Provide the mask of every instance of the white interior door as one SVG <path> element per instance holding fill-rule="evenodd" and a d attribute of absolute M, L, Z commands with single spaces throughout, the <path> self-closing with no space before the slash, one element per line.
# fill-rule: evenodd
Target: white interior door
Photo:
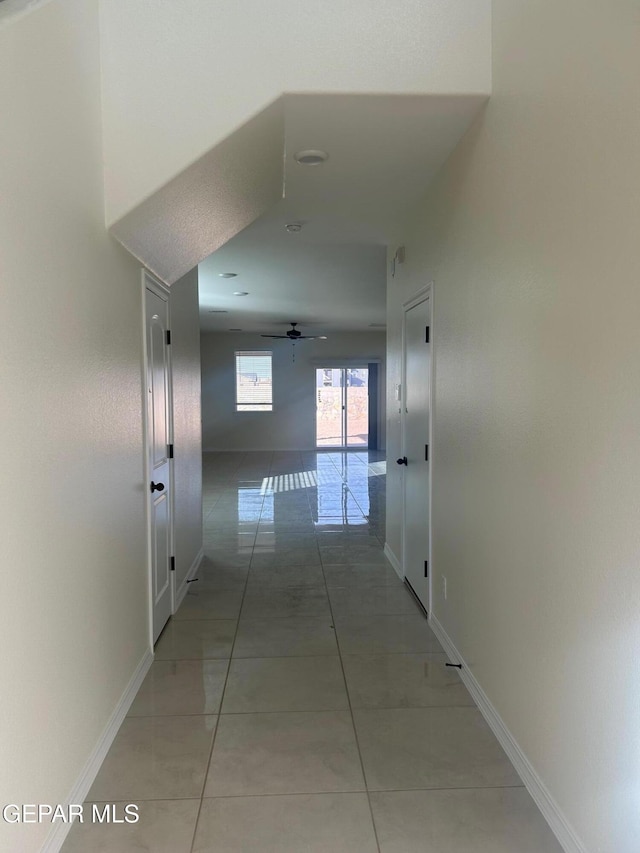
<path fill-rule="evenodd" d="M 147 414 L 148 494 L 149 505 L 148 510 L 151 578 L 152 632 L 154 644 L 172 612 L 173 595 L 171 575 L 172 516 L 169 447 L 171 441 L 170 402 L 170 379 L 168 325 L 169 316 L 168 295 L 147 279 L 147 285 L 145 290 L 147 366 Z"/>
<path fill-rule="evenodd" d="M 429 587 L 430 531 L 430 410 L 431 388 L 430 295 L 405 308 L 403 346 L 404 351 L 403 412 L 403 456 L 398 462 L 403 465 L 404 490 L 403 511 L 403 569 L 405 577 L 427 612 L 430 604 Z"/>

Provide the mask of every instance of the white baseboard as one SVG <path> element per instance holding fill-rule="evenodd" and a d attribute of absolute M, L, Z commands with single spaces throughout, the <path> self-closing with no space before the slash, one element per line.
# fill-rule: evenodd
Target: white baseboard
<path fill-rule="evenodd" d="M 292 447 L 283 448 L 265 447 L 258 447 L 253 446 L 241 448 L 221 447 L 218 448 L 212 447 L 203 448 L 201 453 L 241 453 L 250 452 L 273 453 L 294 452 L 298 453 L 337 452 L 362 452 L 363 448 L 355 446 L 350 448 L 330 447 L 316 447 L 316 446 L 292 448 Z M 370 448 L 383 453 L 386 448 Z"/>
<path fill-rule="evenodd" d="M 94 781 L 128 711 L 153 661 L 153 653 L 149 648 L 139 663 L 115 708 L 108 722 L 71 791 L 64 805 L 83 803 Z M 72 826 L 71 823 L 55 822 L 42 848 L 40 853 L 59 853 Z"/>
<path fill-rule="evenodd" d="M 176 612 L 183 600 L 187 592 L 188 586 L 188 582 L 196 573 L 204 556 L 203 548 L 200 548 L 187 574 L 176 592 L 174 612 Z"/>
<path fill-rule="evenodd" d="M 202 450 L 202 454 L 211 453 L 244 453 L 248 452 L 271 453 L 282 453 L 286 452 L 305 453 L 310 453 L 321 452 L 325 450 L 330 452 L 334 452 L 340 448 L 325 448 L 307 447 L 291 448 L 293 447 L 284 448 L 262 447 L 252 446 L 250 447 L 234 448 L 230 447 L 208 448 Z"/>
<path fill-rule="evenodd" d="M 384 553 L 386 557 L 396 572 L 400 580 L 404 582 L 404 576 L 401 565 L 395 554 L 387 543 L 385 543 L 384 548 Z"/>
<path fill-rule="evenodd" d="M 475 677 L 469 669 L 449 636 L 433 612 L 429 617 L 430 626 L 442 645 L 447 655 L 451 660 L 462 664 L 460 675 L 480 711 L 509 758 L 523 782 L 563 849 L 567 853 L 588 853 L 586 848 L 520 747 Z"/>

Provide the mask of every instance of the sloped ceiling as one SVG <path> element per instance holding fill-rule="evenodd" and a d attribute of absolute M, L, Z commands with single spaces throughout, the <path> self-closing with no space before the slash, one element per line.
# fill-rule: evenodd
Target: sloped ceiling
<path fill-rule="evenodd" d="M 215 0 L 147 1 L 109 0 L 100 4 L 105 180 L 105 217 L 111 231 L 131 252 L 169 284 L 200 263 L 202 318 L 205 328 L 224 328 L 231 315 L 214 315 L 231 295 L 219 286 L 218 265 L 244 270 L 234 289 L 250 291 L 232 310 L 244 327 L 314 316 L 335 329 L 384 321 L 384 253 L 394 221 L 417 199 L 491 92 L 491 0 L 401 0 L 386 2 L 328 0 L 312 8 L 285 0 Z M 299 148 L 324 148 L 331 156 L 322 167 L 304 170 L 292 158 Z M 305 225 L 294 241 L 283 239 L 283 225 L 294 220 Z M 322 314 L 316 305 L 318 292 L 324 293 Z"/>
<path fill-rule="evenodd" d="M 262 281 L 282 281 L 281 268 L 293 243 L 277 241 L 287 221 L 305 224 L 296 245 L 370 247 L 362 252 L 364 277 L 374 246 L 385 246 L 393 223 L 422 194 L 487 97 L 483 96 L 316 95 L 287 95 L 265 109 L 115 224 L 111 230 L 115 237 L 150 269 L 169 284 L 230 242 L 223 256 L 213 254 L 212 264 L 240 265 L 242 253 L 255 254 L 254 238 L 263 243 L 274 239 L 270 268 L 263 267 Z M 301 167 L 294 159 L 295 152 L 307 148 L 321 148 L 329 154 L 328 162 L 316 167 Z M 315 249 L 299 259 L 310 285 L 321 279 L 322 254 Z M 203 269 L 203 299 L 211 289 L 207 282 L 207 264 Z M 283 251 L 282 264 L 272 254 Z"/>
<path fill-rule="evenodd" d="M 326 94 L 422 94 L 491 93 L 491 0 L 327 0 L 313 4 L 288 0 L 143 0 L 100 0 L 100 24 L 105 176 L 105 220 L 111 226 L 285 93 Z"/>
<path fill-rule="evenodd" d="M 287 95 L 284 99 L 285 131 L 285 198 L 205 260 L 199 268 L 201 327 L 206 331 L 225 331 L 232 328 L 273 333 L 285 330 L 289 321 L 301 322 L 303 331 L 318 333 L 334 330 L 367 330 L 385 324 L 386 248 L 399 218 L 423 193 L 485 99 L 477 96 L 427 96 Z M 294 159 L 295 152 L 309 148 L 326 150 L 330 158 L 321 166 L 301 167 Z M 287 233 L 286 223 L 302 224 L 300 233 Z M 219 277 L 224 272 L 236 272 L 238 277 L 230 280 Z M 247 296 L 233 296 L 236 290 L 249 292 Z"/>
<path fill-rule="evenodd" d="M 247 226 L 282 198 L 284 181 L 284 127 L 283 104 L 281 99 L 267 108 L 177 176 L 113 226 L 110 231 L 134 256 L 166 283 L 171 284 Z"/>

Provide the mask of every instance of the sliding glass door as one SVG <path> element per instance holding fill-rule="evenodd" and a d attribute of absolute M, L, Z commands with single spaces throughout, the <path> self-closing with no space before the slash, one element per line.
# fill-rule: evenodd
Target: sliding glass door
<path fill-rule="evenodd" d="M 368 368 L 331 368 L 316 368 L 316 439 L 317 447 L 334 448 L 367 448 L 369 443 L 369 390 L 368 385 L 369 373 Z"/>

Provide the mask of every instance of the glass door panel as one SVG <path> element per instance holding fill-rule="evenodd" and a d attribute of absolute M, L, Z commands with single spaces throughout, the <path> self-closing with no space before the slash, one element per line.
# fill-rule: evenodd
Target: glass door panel
<path fill-rule="evenodd" d="M 345 370 L 346 376 L 345 388 L 346 394 L 346 407 L 345 411 L 346 429 L 346 447 L 368 448 L 369 438 L 369 409 L 368 368 L 348 368 Z"/>
<path fill-rule="evenodd" d="M 344 371 L 339 368 L 318 368 L 316 372 L 316 439 L 317 447 L 343 447 L 345 442 L 343 401 L 344 393 Z"/>
<path fill-rule="evenodd" d="M 317 447 L 346 448 L 367 448 L 369 443 L 369 413 L 368 368 L 317 368 L 316 373 L 316 441 Z"/>

